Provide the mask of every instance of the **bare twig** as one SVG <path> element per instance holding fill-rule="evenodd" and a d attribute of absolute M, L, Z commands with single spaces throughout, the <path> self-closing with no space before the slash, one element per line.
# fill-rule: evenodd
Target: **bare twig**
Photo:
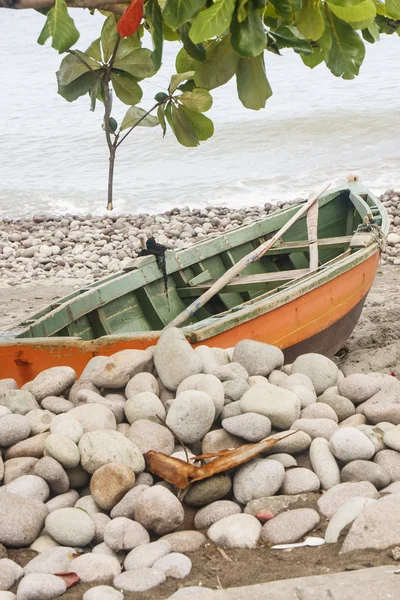
<path fill-rule="evenodd" d="M 128 131 L 121 139 L 117 145 L 117 147 L 122 143 L 135 127 L 137 127 L 151 112 L 170 99 L 169 97 L 160 102 L 156 104 L 139 119 L 138 120 Z"/>

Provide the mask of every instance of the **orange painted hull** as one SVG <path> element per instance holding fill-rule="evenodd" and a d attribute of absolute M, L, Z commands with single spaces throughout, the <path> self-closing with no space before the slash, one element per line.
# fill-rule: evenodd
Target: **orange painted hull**
<path fill-rule="evenodd" d="M 332 356 L 344 343 L 357 322 L 363 304 L 374 279 L 379 259 L 379 250 L 363 262 L 314 289 L 280 306 L 246 322 L 243 322 L 220 334 L 211 336 L 200 343 L 215 347 L 230 348 L 243 339 L 252 339 L 275 345 L 284 350 L 288 361 L 305 352 L 316 351 Z M 0 342 L 0 378 L 15 378 L 19 386 L 32 379 L 41 371 L 54 366 L 65 365 L 71 366 L 79 375 L 89 360 L 96 355 L 110 355 L 125 348 L 144 349 L 155 344 L 161 332 L 150 332 L 146 334 L 104 337 L 93 341 L 82 341 L 74 339 L 21 339 L 8 342 Z"/>

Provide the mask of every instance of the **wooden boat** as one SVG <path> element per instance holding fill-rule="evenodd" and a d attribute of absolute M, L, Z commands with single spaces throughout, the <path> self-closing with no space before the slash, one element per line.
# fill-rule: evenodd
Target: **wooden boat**
<path fill-rule="evenodd" d="M 287 361 L 291 361 L 299 354 L 312 351 L 332 356 L 342 347 L 356 324 L 375 275 L 379 260 L 381 243 L 388 232 L 388 218 L 385 208 L 365 187 L 355 181 L 326 192 L 319 198 L 318 243 L 310 252 L 308 217 L 303 216 L 258 260 L 249 265 L 191 317 L 182 328 L 188 340 L 194 345 L 204 344 L 224 348 L 232 347 L 241 339 L 252 339 L 276 345 L 284 350 Z M 299 205 L 294 205 L 255 222 L 232 230 L 221 236 L 205 239 L 183 250 L 165 252 L 168 277 L 168 301 L 165 294 L 163 278 L 154 256 L 139 257 L 129 270 L 101 280 L 73 293 L 21 323 L 16 330 L 3 333 L 0 339 L 0 377 L 13 377 L 21 384 L 31 379 L 43 369 L 58 365 L 70 365 L 79 374 L 89 359 L 95 355 L 108 355 L 126 348 L 144 349 L 156 343 L 163 329 L 230 268 L 246 255 L 269 239 L 299 211 Z M 310 256 L 317 247 L 317 262 L 310 270 Z"/>

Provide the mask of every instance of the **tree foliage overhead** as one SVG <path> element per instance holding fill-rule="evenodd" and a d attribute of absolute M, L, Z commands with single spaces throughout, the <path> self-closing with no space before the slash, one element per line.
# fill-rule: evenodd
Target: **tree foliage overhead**
<path fill-rule="evenodd" d="M 137 126 L 151 127 L 161 126 L 164 136 L 168 126 L 182 145 L 192 148 L 212 136 L 214 129 L 212 121 L 205 114 L 212 105 L 211 91 L 235 78 L 238 96 L 244 107 L 254 110 L 262 109 L 273 92 L 267 78 L 264 59 L 265 50 L 280 56 L 282 49 L 292 49 L 307 67 L 314 68 L 322 62 L 337 77 L 352 79 L 357 76 L 365 56 L 365 44 L 379 41 L 380 34 L 400 34 L 400 0 L 305 0 L 133 0 L 128 6 L 117 0 L 55 0 L 53 6 L 49 7 L 49 0 L 0 0 L 0 5 L 9 8 L 36 8 L 47 17 L 37 43 L 44 44 L 50 37 L 53 48 L 66 54 L 57 73 L 58 91 L 69 103 L 86 94 L 90 97 L 90 110 L 95 110 L 97 101 L 104 104 L 104 127 L 110 154 L 109 204 L 111 208 L 112 178 L 116 150 L 125 137 Z M 155 97 L 155 104 L 148 111 L 138 107 L 142 97 L 141 81 L 153 76 L 161 67 L 165 41 L 177 41 L 176 73 L 172 75 L 167 93 L 159 92 Z M 100 10 L 106 16 L 102 30 L 86 51 L 78 50 L 75 46 L 80 36 L 71 16 L 70 6 Z M 112 101 L 113 95 L 129 107 L 120 127 L 112 116 Z M 144 33 L 146 29 L 151 35 L 150 47 L 146 47 Z"/>

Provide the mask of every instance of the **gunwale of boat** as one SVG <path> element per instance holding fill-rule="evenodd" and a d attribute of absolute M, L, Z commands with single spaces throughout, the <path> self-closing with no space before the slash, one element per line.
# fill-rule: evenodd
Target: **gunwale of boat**
<path fill-rule="evenodd" d="M 378 243 L 374 241 L 364 248 L 357 249 L 352 253 L 344 252 L 321 266 L 317 270 L 285 283 L 215 314 L 204 317 L 182 328 L 191 343 L 199 342 L 274 309 L 320 286 L 325 282 L 361 263 L 378 250 Z M 114 284 L 127 283 L 125 293 L 139 290 L 144 286 L 161 279 L 153 257 L 149 256 L 136 260 L 137 267 L 128 272 L 113 275 L 99 281 L 60 300 L 57 305 L 46 309 L 33 316 L 30 324 L 3 337 L 37 341 L 43 338 L 32 335 L 32 329 L 38 330 L 52 319 L 66 311 L 70 316 L 70 322 L 77 320 L 72 311 L 74 303 L 84 304 L 87 299 L 98 297 L 98 303 L 90 309 L 97 310 L 112 300 L 121 296 L 121 289 Z M 235 248 L 242 244 L 270 237 L 274 231 L 298 209 L 298 205 L 294 205 L 248 225 L 242 225 L 223 235 L 202 240 L 183 250 L 167 253 L 167 269 L 170 276 L 186 267 L 196 265 L 210 258 Z M 381 221 L 382 232 L 386 236 L 388 229 L 388 218 L 385 209 L 369 191 L 357 182 L 329 190 L 321 198 L 319 202 L 320 209 L 339 197 L 343 193 L 348 192 L 354 209 L 354 217 L 359 214 L 359 222 L 372 209 Z M 159 337 L 161 329 L 150 329 L 120 333 L 107 333 L 108 339 L 131 339 Z M 58 337 L 57 332 L 47 333 L 45 338 L 73 340 L 78 338 L 72 336 L 64 336 Z M 278 244 L 273 247 L 271 255 L 279 249 Z M 101 340 L 103 336 L 97 336 L 94 341 Z M 244 231 L 247 234 L 245 240 L 242 235 Z M 288 238 L 293 237 L 289 231 Z M 284 270 L 278 272 L 285 274 Z"/>

